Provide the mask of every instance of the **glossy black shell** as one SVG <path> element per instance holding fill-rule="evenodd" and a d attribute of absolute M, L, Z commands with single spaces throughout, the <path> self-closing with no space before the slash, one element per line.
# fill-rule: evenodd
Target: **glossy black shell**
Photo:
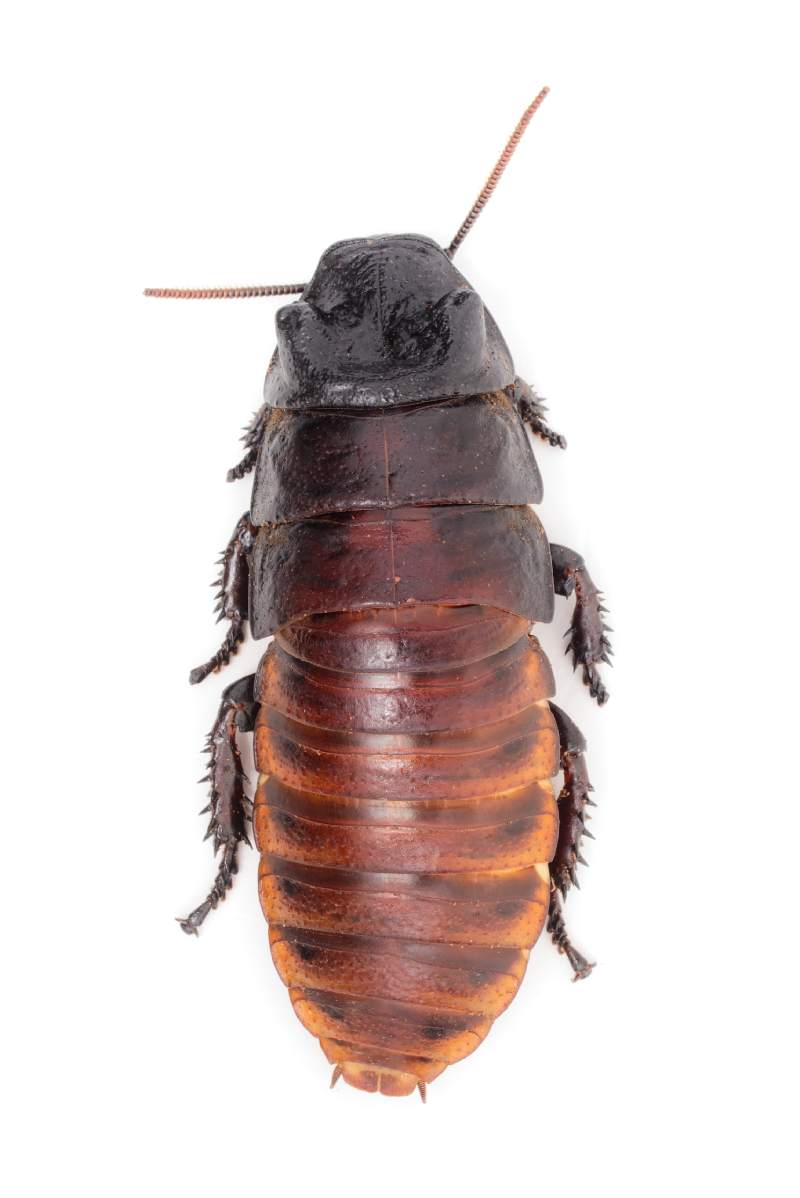
<path fill-rule="evenodd" d="M 267 405 L 280 408 L 383 407 L 492 392 L 510 386 L 515 378 L 511 355 L 495 323 L 479 297 L 435 241 L 415 234 L 361 239 L 335 243 L 323 255 L 300 300 L 280 308 L 276 318 L 278 345 L 266 378 L 264 395 Z"/>

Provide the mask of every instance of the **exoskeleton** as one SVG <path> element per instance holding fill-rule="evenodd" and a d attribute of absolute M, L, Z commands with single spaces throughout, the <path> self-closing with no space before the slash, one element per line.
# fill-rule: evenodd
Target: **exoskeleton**
<path fill-rule="evenodd" d="M 256 468 L 252 499 L 224 554 L 219 607 L 231 626 L 219 653 L 191 674 L 195 683 L 227 663 L 250 626 L 254 638 L 273 638 L 255 674 L 228 686 L 209 739 L 210 834 L 221 859 L 211 893 L 180 925 L 193 934 L 231 886 L 250 815 L 260 858 L 259 888 L 273 957 L 300 1021 L 318 1038 L 335 1074 L 358 1088 L 396 1096 L 421 1091 L 447 1067 L 473 1051 L 517 992 L 533 945 L 545 926 L 580 978 L 593 968 L 568 939 L 560 901 L 576 879 L 590 796 L 582 733 L 553 702 L 554 675 L 530 628 L 553 617 L 554 595 L 575 596 L 570 646 L 593 696 L 602 704 L 607 694 L 595 667 L 610 653 L 599 595 L 579 554 L 549 542 L 532 506 L 542 498 L 542 482 L 526 428 L 555 446 L 565 442 L 548 428 L 539 398 L 515 373 L 508 347 L 481 299 L 451 262 L 455 250 L 497 181 L 540 97 L 528 109 L 471 213 L 447 251 L 423 236 L 383 236 L 337 243 L 324 253 L 309 284 L 249 292 L 302 294 L 277 313 L 277 347 L 266 377 L 265 401 L 246 435 L 246 457 L 229 475 L 237 479 Z M 236 733 L 254 731 L 258 781 L 253 805 L 247 798 Z M 552 779 L 563 770 L 563 787 L 556 799 Z"/>

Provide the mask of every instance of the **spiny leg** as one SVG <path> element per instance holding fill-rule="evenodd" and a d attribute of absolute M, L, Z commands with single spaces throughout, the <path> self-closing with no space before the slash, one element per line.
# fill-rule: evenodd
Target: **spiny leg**
<path fill-rule="evenodd" d="M 585 808 L 595 805 L 590 797 L 592 789 L 588 776 L 584 754 L 586 746 L 585 739 L 573 721 L 551 701 L 550 706 L 559 732 L 561 765 L 564 776 L 564 783 L 558 800 L 559 834 L 555 855 L 551 864 L 551 898 L 547 928 L 560 953 L 566 955 L 575 972 L 573 981 L 588 976 L 594 966 L 574 948 L 568 936 L 563 914 L 562 899 L 572 885 L 577 886 L 577 864 L 587 865 L 580 852 L 582 837 L 594 838 L 584 825 L 589 816 Z"/>
<path fill-rule="evenodd" d="M 558 889 L 553 885 L 551 889 L 550 904 L 548 915 L 547 929 L 558 950 L 566 956 L 574 971 L 573 981 L 581 980 L 589 976 L 595 966 L 594 962 L 589 962 L 580 952 L 575 949 L 568 936 L 563 915 L 562 902 Z"/>
<path fill-rule="evenodd" d="M 597 662 L 609 663 L 613 651 L 606 633 L 612 631 L 602 620 L 607 610 L 602 603 L 602 594 L 594 584 L 581 556 L 563 545 L 550 544 L 556 594 L 568 597 L 574 592 L 576 599 L 566 652 L 572 652 L 574 669 L 580 663 L 583 669 L 583 681 L 589 688 L 591 696 L 602 706 L 610 695 L 596 669 Z"/>
<path fill-rule="evenodd" d="M 243 478 L 252 471 L 256 463 L 259 449 L 264 436 L 265 428 L 271 409 L 268 405 L 264 404 L 261 408 L 254 413 L 250 423 L 245 429 L 242 439 L 246 448 L 246 453 L 239 463 L 227 472 L 227 481 L 232 482 Z"/>
<path fill-rule="evenodd" d="M 252 806 L 244 791 L 245 778 L 236 738 L 237 730 L 244 732 L 252 731 L 258 706 L 254 699 L 254 675 L 248 675 L 224 690 L 218 713 L 207 740 L 207 748 L 210 758 L 208 774 L 200 781 L 210 781 L 210 803 L 203 810 L 212 814 L 205 839 L 213 838 L 214 854 L 222 848 L 222 855 L 212 887 L 206 899 L 186 917 L 178 920 L 184 932 L 195 935 L 208 914 L 224 899 L 238 870 L 237 853 L 240 842 L 250 843 L 246 832 L 246 823 L 251 814 Z"/>
<path fill-rule="evenodd" d="M 547 408 L 545 403 L 523 379 L 517 377 L 511 389 L 520 415 L 523 420 L 531 429 L 534 434 L 552 446 L 565 449 L 567 445 L 566 437 L 549 428 L 545 415 Z"/>
<path fill-rule="evenodd" d="M 229 662 L 243 640 L 248 616 L 249 557 L 257 530 L 250 520 L 250 513 L 246 512 L 239 520 L 229 543 L 220 559 L 222 569 L 219 579 L 214 585 L 218 587 L 216 609 L 219 613 L 217 620 L 228 619 L 231 623 L 220 649 L 204 664 L 193 669 L 190 673 L 190 684 L 199 683 L 211 673 L 219 670 Z"/>

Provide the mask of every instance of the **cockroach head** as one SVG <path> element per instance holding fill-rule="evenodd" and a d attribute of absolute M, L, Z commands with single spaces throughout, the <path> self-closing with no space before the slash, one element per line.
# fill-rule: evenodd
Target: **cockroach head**
<path fill-rule="evenodd" d="M 411 235 L 374 237 L 336 243 L 323 254 L 310 283 L 197 289 L 149 288 L 144 294 L 162 298 L 207 299 L 300 294 L 300 299 L 280 309 L 276 318 L 278 344 L 268 370 L 264 392 L 267 405 L 279 408 L 328 407 L 385 407 L 450 397 L 475 395 L 508 387 L 515 379 L 510 353 L 495 323 L 476 292 L 452 264 L 453 257 L 491 197 L 524 132 L 549 90 L 544 87 L 526 108 L 488 178 L 446 250 L 427 237 Z"/>
<path fill-rule="evenodd" d="M 455 268 L 446 252 L 429 238 L 412 235 L 367 238 L 336 243 L 325 252 L 300 299 L 280 309 L 276 317 L 278 345 L 265 382 L 265 401 L 275 407 L 388 406 L 496 390 L 513 383 L 514 373 L 510 353 L 492 317 L 468 282 Z"/>

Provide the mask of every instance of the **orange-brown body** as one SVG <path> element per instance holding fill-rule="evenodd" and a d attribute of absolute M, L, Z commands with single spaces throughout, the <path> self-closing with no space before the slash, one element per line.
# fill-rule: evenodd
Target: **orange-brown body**
<path fill-rule="evenodd" d="M 551 669 L 525 619 L 492 607 L 420 605 L 307 617 L 284 626 L 262 660 L 257 679 L 256 764 L 260 774 L 253 823 L 261 856 L 260 893 L 276 967 L 287 986 L 296 1013 L 351 1085 L 396 1096 L 409 1093 L 473 1051 L 514 996 L 547 916 L 550 886 L 548 866 L 558 841 L 558 816 L 550 779 L 559 769 L 559 738 L 548 701 L 554 690 Z"/>
<path fill-rule="evenodd" d="M 576 596 L 569 649 L 599 703 L 607 696 L 595 667 L 609 653 L 599 594 L 579 554 L 550 542 L 531 505 L 542 499 L 542 482 L 525 426 L 553 445 L 565 442 L 546 425 L 540 400 L 514 370 L 508 347 L 481 299 L 452 265 L 451 254 L 424 237 L 405 235 L 337 243 L 326 252 L 302 297 L 277 314 L 277 347 L 265 381 L 265 403 L 247 433 L 248 452 L 231 477 L 256 469 L 252 499 L 223 555 L 218 607 L 231 624 L 219 652 L 190 674 L 195 683 L 228 662 L 249 625 L 254 638 L 275 637 L 257 672 L 227 686 L 209 739 L 210 827 L 221 860 L 210 894 L 180 925 L 193 935 L 232 885 L 249 812 L 236 732 L 254 731 L 258 783 L 252 820 L 261 857 L 260 892 L 274 959 L 300 1020 L 319 1040 L 338 1075 L 362 1090 L 409 1094 L 473 1051 L 518 990 L 532 946 L 545 926 L 580 978 L 593 968 L 570 944 L 558 899 L 574 882 L 590 799 L 581 732 L 549 699 L 555 693 L 551 669 L 529 628 L 552 619 L 555 594 Z M 550 780 L 562 766 L 565 782 L 557 803 Z"/>

